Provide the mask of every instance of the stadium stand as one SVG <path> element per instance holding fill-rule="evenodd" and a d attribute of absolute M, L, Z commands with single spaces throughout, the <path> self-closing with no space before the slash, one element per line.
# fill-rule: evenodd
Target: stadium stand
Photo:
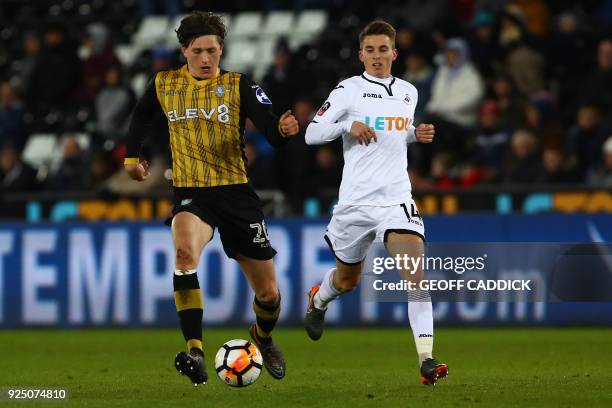
<path fill-rule="evenodd" d="M 535 184 L 611 187 L 609 149 L 612 126 L 612 36 L 609 28 L 611 19 L 605 1 L 573 2 L 536 1 L 541 7 L 529 7 L 525 1 L 450 1 L 436 13 L 410 14 L 415 2 L 381 1 L 374 8 L 343 0 L 337 0 L 320 9 L 298 8 L 273 9 L 266 1 L 253 2 L 251 10 L 241 1 L 205 2 L 223 15 L 229 29 L 222 67 L 252 76 L 264 86 L 279 112 L 308 100 L 310 117 L 339 80 L 362 72 L 357 56 L 357 34 L 364 24 L 375 16 L 390 20 L 398 29 L 395 76 L 411 80 L 420 90 L 419 121 L 433 122 L 439 129 L 434 147 L 413 146 L 409 160 L 413 184 L 416 190 Z M 85 67 L 96 51 L 90 28 L 95 22 L 109 30 L 108 67 L 120 65 L 120 85 L 137 97 L 155 71 L 183 64 L 174 31 L 186 12 L 204 7 L 203 1 L 180 1 L 166 14 L 149 15 L 135 0 L 57 1 L 5 0 L 0 5 L 0 82 L 0 144 L 17 146 L 24 160 L 35 168 L 58 162 L 60 141 L 65 134 L 84 133 L 91 142 L 82 147 L 85 155 L 109 154 L 120 162 L 125 126 L 118 124 L 114 135 L 100 133 L 94 98 L 84 97 L 84 89 L 99 91 L 101 84 L 93 85 Z M 292 213 L 301 213 L 310 191 L 296 192 L 294 187 L 308 172 L 318 174 L 330 171 L 316 167 L 320 148 L 307 147 L 302 140 L 294 140 L 292 148 L 265 153 L 251 169 L 256 174 L 277 173 L 279 191 L 293 198 Z M 435 86 L 437 76 L 443 75 L 445 66 L 457 74 L 456 79 L 467 78 L 483 88 L 464 106 L 445 106 L 457 88 Z M 72 83 L 43 79 L 63 69 L 73 69 Z M 448 66 L 448 43 L 463 53 L 460 66 Z M 284 155 L 301 157 L 299 170 L 290 170 Z M 246 132 L 255 149 L 264 149 L 255 130 Z M 332 143 L 331 154 L 341 162 L 341 147 Z M 66 58 L 75 58 L 74 64 L 61 68 Z M 342 166 L 333 166 L 333 171 L 340 172 Z M 52 58 L 61 59 L 55 67 Z M 61 46 L 54 45 L 58 35 Z"/>

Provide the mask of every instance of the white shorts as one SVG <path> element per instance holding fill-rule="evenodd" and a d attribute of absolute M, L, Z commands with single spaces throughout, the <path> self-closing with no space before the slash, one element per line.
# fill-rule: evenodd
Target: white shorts
<path fill-rule="evenodd" d="M 370 246 L 375 239 L 382 242 L 386 241 L 388 233 L 393 232 L 409 233 L 419 236 L 425 241 L 424 225 L 413 199 L 410 199 L 404 203 L 397 205 L 383 207 L 375 206 L 335 206 L 332 218 L 327 228 L 325 239 L 338 260 L 345 264 L 358 264 L 364 260 Z"/>

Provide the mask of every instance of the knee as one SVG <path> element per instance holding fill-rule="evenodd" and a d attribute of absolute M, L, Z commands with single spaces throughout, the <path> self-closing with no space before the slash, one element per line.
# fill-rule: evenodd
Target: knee
<path fill-rule="evenodd" d="M 272 305 L 277 303 L 280 299 L 280 295 L 276 285 L 270 284 L 256 290 L 256 297 L 259 302 L 266 304 Z"/>
<path fill-rule="evenodd" d="M 334 287 L 341 292 L 349 292 L 355 289 L 359 283 L 360 279 L 359 275 L 355 276 L 338 277 L 334 279 Z"/>
<path fill-rule="evenodd" d="M 196 268 L 198 260 L 195 252 L 191 247 L 185 246 L 180 245 L 176 247 L 175 257 L 176 257 L 176 268 L 182 268 L 186 269 Z"/>

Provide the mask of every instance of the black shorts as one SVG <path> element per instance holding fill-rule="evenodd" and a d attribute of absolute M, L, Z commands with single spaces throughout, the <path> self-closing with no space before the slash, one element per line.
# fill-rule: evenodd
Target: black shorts
<path fill-rule="evenodd" d="M 195 187 L 174 187 L 175 201 L 172 216 L 165 223 L 170 226 L 173 216 L 184 211 L 192 213 L 214 228 L 218 228 L 224 250 L 228 257 L 236 259 L 237 255 L 241 254 L 247 257 L 260 260 L 272 259 L 276 253 L 270 242 L 261 207 L 261 201 L 255 192 L 249 184 L 237 184 L 223 186 L 199 188 Z"/>

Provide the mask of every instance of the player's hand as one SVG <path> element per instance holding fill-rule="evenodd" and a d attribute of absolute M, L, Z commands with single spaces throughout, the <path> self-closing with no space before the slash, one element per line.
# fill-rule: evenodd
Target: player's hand
<path fill-rule="evenodd" d="M 421 124 L 416 127 L 415 132 L 416 140 L 421 143 L 431 143 L 433 140 L 435 134 L 435 130 L 434 125 L 430 124 Z"/>
<path fill-rule="evenodd" d="M 142 181 L 146 180 L 149 174 L 148 167 L 148 163 L 145 159 L 136 164 L 124 164 L 125 169 L 132 179 L 138 181 Z"/>
<path fill-rule="evenodd" d="M 299 133 L 299 125 L 296 119 L 290 110 L 288 110 L 280 117 L 279 122 L 279 126 L 281 133 L 283 137 L 290 137 L 294 136 Z"/>
<path fill-rule="evenodd" d="M 376 132 L 368 126 L 362 122 L 354 121 L 351 126 L 350 133 L 355 139 L 357 139 L 360 145 L 364 144 L 367 146 L 370 142 L 377 141 Z"/>

